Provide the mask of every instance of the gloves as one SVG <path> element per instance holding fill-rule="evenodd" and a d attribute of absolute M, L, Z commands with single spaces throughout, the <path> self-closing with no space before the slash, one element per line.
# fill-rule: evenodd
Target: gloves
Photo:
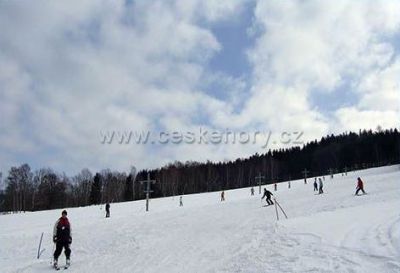
<path fill-rule="evenodd" d="M 69 237 L 69 244 L 73 243 L 72 242 L 72 237 Z"/>
<path fill-rule="evenodd" d="M 53 242 L 56 243 L 57 241 L 57 236 L 53 236 Z"/>

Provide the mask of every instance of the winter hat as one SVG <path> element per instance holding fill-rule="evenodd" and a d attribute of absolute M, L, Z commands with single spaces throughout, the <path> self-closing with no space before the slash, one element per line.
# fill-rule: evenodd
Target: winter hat
<path fill-rule="evenodd" d="M 63 210 L 62 213 L 63 216 L 64 214 L 67 215 L 67 211 L 65 210 Z"/>

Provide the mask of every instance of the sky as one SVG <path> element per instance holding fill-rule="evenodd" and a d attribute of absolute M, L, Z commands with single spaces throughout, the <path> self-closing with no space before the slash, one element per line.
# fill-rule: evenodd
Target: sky
<path fill-rule="evenodd" d="M 400 98 L 400 1 L 259 1 L 255 0 L 115 1 L 40 1 L 0 1 L 0 170 L 5 174 L 11 166 L 27 163 L 34 169 L 48 167 L 72 175 L 87 167 L 94 172 L 107 168 L 119 171 L 129 171 L 132 165 L 139 169 L 160 167 L 173 161 L 222 161 L 245 157 L 273 149 L 297 145 L 294 140 L 305 142 L 327 135 L 363 129 L 399 128 Z M 253 143 L 198 143 L 178 143 L 153 141 L 146 144 L 109 142 L 103 143 L 102 136 L 111 132 L 150 132 L 153 140 L 162 132 L 191 132 L 197 136 L 199 131 L 262 133 Z M 262 145 L 268 133 L 272 135 L 270 144 Z"/>

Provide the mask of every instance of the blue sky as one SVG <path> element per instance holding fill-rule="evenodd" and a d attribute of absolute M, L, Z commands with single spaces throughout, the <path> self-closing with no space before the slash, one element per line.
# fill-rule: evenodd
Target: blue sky
<path fill-rule="evenodd" d="M 100 132 L 112 130 L 197 132 L 200 128 L 219 131 L 228 129 L 248 132 L 263 131 L 278 135 L 284 131 L 303 131 L 305 141 L 317 139 L 324 135 L 352 130 L 399 127 L 400 21 L 398 14 L 400 3 L 396 1 L 258 1 L 254 0 L 238 1 L 197 0 L 179 1 L 85 1 L 68 2 L 40 1 L 33 3 L 26 1 L 0 1 L 0 169 L 4 174 L 12 166 L 27 162 L 34 168 L 51 167 L 58 171 L 73 174 L 88 166 L 94 172 L 104 168 L 128 171 L 133 164 L 139 169 L 158 167 L 176 160 L 225 160 L 265 152 L 261 144 L 209 145 L 197 144 L 163 145 L 115 144 L 105 145 L 100 143 Z M 281 144 L 267 148 L 280 148 Z"/>
<path fill-rule="evenodd" d="M 249 33 L 249 29 L 251 29 L 253 23 L 255 2 L 249 2 L 244 5 L 234 20 L 226 20 L 211 26 L 211 30 L 221 44 L 222 50 L 216 53 L 210 61 L 208 65 L 211 70 L 225 73 L 233 77 L 243 77 L 247 78 L 251 76 L 251 67 L 247 57 L 246 50 L 250 48 L 254 45 L 255 37 Z"/>

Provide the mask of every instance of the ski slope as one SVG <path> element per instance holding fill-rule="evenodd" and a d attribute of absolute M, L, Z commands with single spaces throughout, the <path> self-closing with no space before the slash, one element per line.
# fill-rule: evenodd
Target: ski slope
<path fill-rule="evenodd" d="M 311 178 L 306 186 L 301 180 L 291 182 L 291 189 L 287 189 L 287 183 L 278 183 L 278 191 L 274 192 L 272 186 L 268 186 L 288 215 L 287 221 L 280 213 L 280 221 L 276 220 L 275 206 L 262 207 L 257 187 L 255 196 L 250 196 L 250 188 L 229 191 L 225 191 L 226 202 L 221 202 L 219 192 L 183 196 L 184 207 L 179 207 L 179 197 L 171 197 L 150 200 L 150 212 L 145 212 L 145 201 L 111 204 L 111 218 L 104 218 L 104 209 L 99 206 L 68 209 L 68 217 L 72 225 L 73 239 L 70 272 L 265 272 L 400 272 L 400 168 L 398 165 L 353 172 L 349 172 L 347 176 L 335 175 L 334 179 L 325 178 L 323 195 L 314 195 Z M 51 239 L 53 226 L 62 210 L 47 211 L 0 216 L 0 272 L 51 272 L 50 262 L 53 245 Z M 367 195 L 354 196 L 357 175 L 364 180 Z M 36 259 L 38 243 L 42 231 L 44 235 L 43 246 L 45 250 L 40 259 Z M 58 261 L 62 266 L 65 262 L 65 257 L 63 253 Z"/>

